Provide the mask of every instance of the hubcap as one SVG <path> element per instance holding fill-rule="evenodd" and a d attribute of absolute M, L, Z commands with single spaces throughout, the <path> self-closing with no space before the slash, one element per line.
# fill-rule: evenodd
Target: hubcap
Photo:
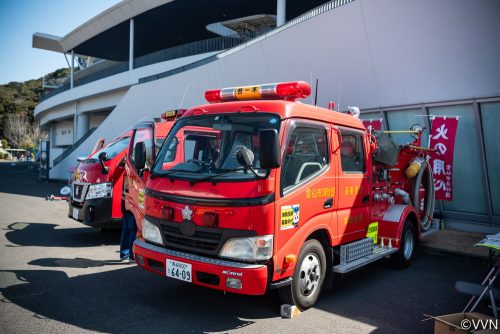
<path fill-rule="evenodd" d="M 414 238 L 413 234 L 411 230 L 407 230 L 405 234 L 404 241 L 404 256 L 406 260 L 410 260 L 413 253 L 414 243 Z"/>
<path fill-rule="evenodd" d="M 318 286 L 320 280 L 321 274 L 320 262 L 316 254 L 310 253 L 306 256 L 305 256 L 300 268 L 299 279 L 299 286 L 301 293 L 305 296 L 310 295 L 315 292 Z"/>

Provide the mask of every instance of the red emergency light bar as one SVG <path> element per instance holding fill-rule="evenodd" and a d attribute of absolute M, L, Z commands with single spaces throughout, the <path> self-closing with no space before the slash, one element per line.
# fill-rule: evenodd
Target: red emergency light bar
<path fill-rule="evenodd" d="M 311 93 L 311 87 L 307 82 L 301 81 L 294 82 L 289 82 L 266 84 L 252 86 L 234 87 L 215 90 L 209 90 L 205 92 L 205 99 L 210 103 L 244 100 L 273 99 L 283 99 L 293 101 L 298 98 L 307 98 Z"/>

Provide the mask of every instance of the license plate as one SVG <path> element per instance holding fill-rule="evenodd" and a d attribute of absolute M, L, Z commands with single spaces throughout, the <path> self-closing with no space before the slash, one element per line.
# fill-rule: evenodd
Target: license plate
<path fill-rule="evenodd" d="M 181 280 L 183 281 L 192 282 L 192 266 L 191 264 L 173 260 L 167 258 L 166 263 L 166 276 L 169 277 Z"/>
<path fill-rule="evenodd" d="M 78 220 L 79 213 L 79 209 L 75 208 L 73 208 L 72 215 L 73 218 Z"/>

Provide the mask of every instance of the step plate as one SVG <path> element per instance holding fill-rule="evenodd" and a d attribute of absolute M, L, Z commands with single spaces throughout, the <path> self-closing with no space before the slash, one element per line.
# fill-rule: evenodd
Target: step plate
<path fill-rule="evenodd" d="M 342 264 L 337 265 L 333 267 L 333 272 L 340 273 L 347 273 L 354 270 L 358 269 L 368 264 L 397 252 L 399 250 L 395 248 L 389 248 L 385 247 L 383 248 L 379 246 L 375 246 L 372 253 L 368 255 L 348 263 Z"/>

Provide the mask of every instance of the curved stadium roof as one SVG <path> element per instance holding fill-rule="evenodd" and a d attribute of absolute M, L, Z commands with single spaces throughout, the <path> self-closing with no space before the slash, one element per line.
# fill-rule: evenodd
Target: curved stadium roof
<path fill-rule="evenodd" d="M 37 33 L 33 34 L 33 47 L 59 52 L 68 52 L 72 50 L 77 54 L 118 61 L 124 61 L 128 59 L 129 51 L 129 19 L 134 18 L 135 49 L 133 54 L 137 57 L 156 51 L 188 43 L 219 36 L 215 33 L 207 30 L 207 26 L 215 23 L 233 20 L 244 17 L 267 14 L 267 16 L 276 14 L 276 0 L 124 0 L 83 24 L 63 37 L 59 37 L 47 34 Z M 287 0 L 286 13 L 286 19 L 289 20 L 328 1 L 324 0 Z"/>

